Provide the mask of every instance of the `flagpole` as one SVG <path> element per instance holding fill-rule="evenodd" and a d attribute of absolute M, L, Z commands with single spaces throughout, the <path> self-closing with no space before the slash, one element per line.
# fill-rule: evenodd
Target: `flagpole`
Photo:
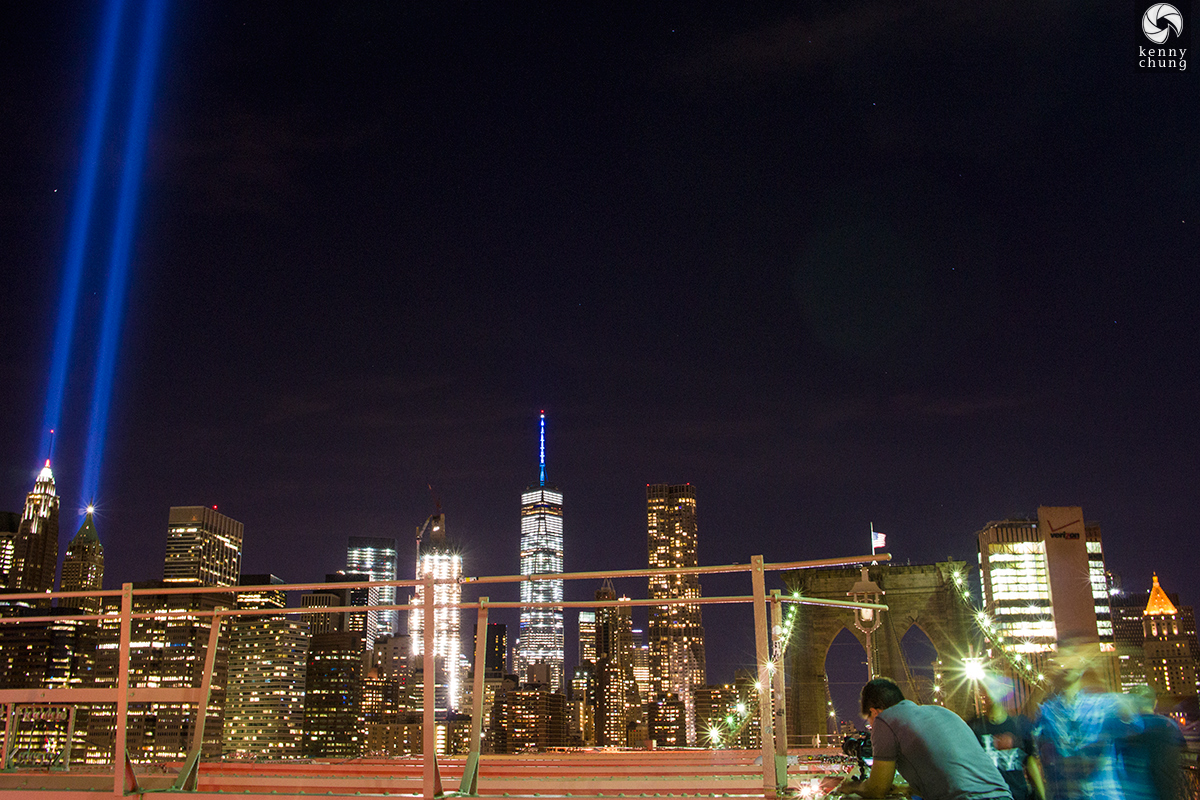
<path fill-rule="evenodd" d="M 873 557 L 876 554 L 875 533 L 873 529 L 873 522 L 869 523 L 870 530 L 871 548 Z"/>

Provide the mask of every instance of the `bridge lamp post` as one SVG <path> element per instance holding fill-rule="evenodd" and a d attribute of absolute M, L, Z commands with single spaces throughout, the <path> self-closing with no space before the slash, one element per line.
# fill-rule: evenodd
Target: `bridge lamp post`
<path fill-rule="evenodd" d="M 882 621 L 880 614 L 874 608 L 856 608 L 854 621 L 857 629 L 865 635 L 867 657 L 868 679 L 873 679 L 877 673 L 872 638 L 872 634 L 879 628 Z M 854 584 L 848 595 L 856 602 L 879 604 L 885 592 L 869 577 L 868 568 L 864 566 L 861 570 L 860 580 Z"/>
<path fill-rule="evenodd" d="M 715 749 L 720 749 L 722 745 L 722 738 L 721 731 L 715 727 L 710 727 L 708 731 L 708 737 L 711 744 Z"/>
<path fill-rule="evenodd" d="M 986 677 L 986 673 L 983 659 L 973 655 L 963 660 L 963 675 L 969 681 L 974 703 L 975 712 L 977 717 L 981 715 L 980 700 L 979 695 L 980 687 Z"/>

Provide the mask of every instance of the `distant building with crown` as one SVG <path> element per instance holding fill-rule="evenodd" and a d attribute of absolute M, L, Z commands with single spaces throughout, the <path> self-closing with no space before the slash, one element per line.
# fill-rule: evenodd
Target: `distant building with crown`
<path fill-rule="evenodd" d="M 89 506 L 82 525 L 69 544 L 65 554 L 60 585 L 62 592 L 99 592 L 102 588 L 104 569 L 104 549 L 100 542 L 93 520 L 94 510 Z M 60 607 L 76 608 L 88 614 L 100 614 L 101 597 L 84 597 L 60 598 L 59 603 Z"/>
<path fill-rule="evenodd" d="M 1160 703 L 1172 706 L 1184 698 L 1197 696 L 1197 666 L 1189 645 L 1196 637 L 1194 618 L 1187 625 L 1179 610 L 1169 599 L 1161 587 L 1155 573 L 1149 600 L 1144 613 L 1143 626 L 1145 640 L 1143 649 L 1147 682 L 1160 698 Z"/>
<path fill-rule="evenodd" d="M 1200 649 L 1193 608 L 1179 604 L 1178 596 L 1164 590 L 1154 574 L 1151 591 L 1114 596 L 1112 602 L 1114 633 L 1122 688 L 1126 690 L 1142 684 L 1151 686 L 1159 697 L 1160 708 L 1171 708 L 1182 700 L 1197 696 L 1196 678 L 1200 672 Z"/>
<path fill-rule="evenodd" d="M 36 479 L 33 491 L 28 494 L 17 533 L 13 539 L 11 560 L 6 589 L 18 592 L 47 592 L 53 589 L 58 557 L 58 533 L 60 500 L 56 492 L 55 483 L 48 459 Z"/>

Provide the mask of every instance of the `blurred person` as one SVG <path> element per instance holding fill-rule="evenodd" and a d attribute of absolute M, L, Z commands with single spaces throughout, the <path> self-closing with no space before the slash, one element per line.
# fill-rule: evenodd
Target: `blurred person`
<path fill-rule="evenodd" d="M 1129 695 L 1141 726 L 1141 731 L 1121 742 L 1118 751 L 1123 786 L 1128 800 L 1181 800 L 1184 795 L 1182 757 L 1185 742 L 1178 724 L 1168 717 L 1154 713 L 1157 698 L 1150 686 L 1140 685 L 1130 690 Z"/>
<path fill-rule="evenodd" d="M 988 672 L 975 688 L 978 714 L 967 723 L 1008 784 L 1015 800 L 1046 800 L 1045 787 L 1041 769 L 1033 739 L 1033 723 L 1023 715 L 1010 715 L 1003 702 L 1012 689 L 1002 678 Z"/>
<path fill-rule="evenodd" d="M 891 792 L 897 771 L 908 782 L 912 793 L 926 800 L 1010 800 L 1012 796 L 1007 784 L 965 722 L 951 710 L 936 705 L 920 706 L 904 698 L 900 689 L 891 679 L 879 677 L 868 682 L 861 692 L 861 712 L 870 722 L 873 762 L 866 780 L 858 781 L 848 777 L 837 787 L 836 792 L 857 794 L 867 798 L 880 798 Z"/>
<path fill-rule="evenodd" d="M 1052 664 L 1051 693 L 1041 705 L 1039 717 L 1034 727 L 1034 737 L 1042 767 L 1048 800 L 1126 800 L 1119 774 L 1116 750 L 1118 742 L 1136 733 L 1139 727 L 1134 719 L 1130 703 L 1120 695 L 1104 692 L 1099 679 L 1097 662 L 1101 655 L 1098 643 L 1060 642 L 1060 646 Z"/>

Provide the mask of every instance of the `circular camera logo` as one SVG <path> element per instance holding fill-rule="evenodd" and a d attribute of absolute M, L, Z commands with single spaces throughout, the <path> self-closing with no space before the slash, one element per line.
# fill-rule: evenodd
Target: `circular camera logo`
<path fill-rule="evenodd" d="M 1164 44 L 1173 30 L 1177 38 L 1182 34 L 1183 24 L 1181 12 L 1174 6 L 1167 3 L 1156 3 L 1147 8 L 1142 18 L 1142 30 L 1147 39 L 1156 44 Z"/>

